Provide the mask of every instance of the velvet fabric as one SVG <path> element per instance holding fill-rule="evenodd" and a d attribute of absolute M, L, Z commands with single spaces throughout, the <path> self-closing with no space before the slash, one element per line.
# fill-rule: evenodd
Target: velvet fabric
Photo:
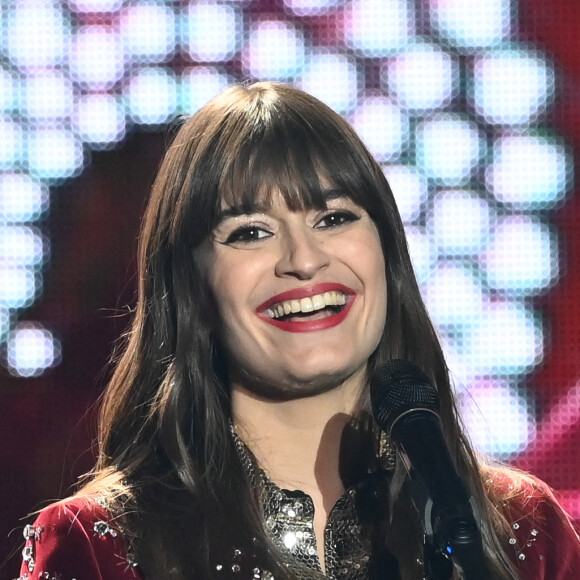
<path fill-rule="evenodd" d="M 33 525 L 25 528 L 26 545 L 23 551 L 23 561 L 19 580 L 46 579 L 55 580 L 135 580 L 144 578 L 132 558 L 124 538 L 111 513 L 95 497 L 74 498 L 48 506 L 40 513 Z"/>

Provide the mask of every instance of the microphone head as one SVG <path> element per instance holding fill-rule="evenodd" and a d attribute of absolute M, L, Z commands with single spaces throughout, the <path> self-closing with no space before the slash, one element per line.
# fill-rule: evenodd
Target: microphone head
<path fill-rule="evenodd" d="M 393 360 L 376 369 L 371 379 L 370 391 L 372 408 L 375 419 L 381 429 L 390 435 L 392 427 L 401 416 L 412 410 L 423 410 L 438 414 L 439 408 L 439 399 L 437 390 L 423 372 L 413 364 L 405 360 Z"/>

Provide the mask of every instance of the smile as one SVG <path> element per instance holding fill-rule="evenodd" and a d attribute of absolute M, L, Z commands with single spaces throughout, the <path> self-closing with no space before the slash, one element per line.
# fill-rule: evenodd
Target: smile
<path fill-rule="evenodd" d="M 296 289 L 276 295 L 258 307 L 257 313 L 265 321 L 282 330 L 292 332 L 309 332 L 323 330 L 333 327 L 341 323 L 346 317 L 355 300 L 355 291 L 343 285 L 335 283 L 325 283 L 306 288 Z"/>
<path fill-rule="evenodd" d="M 347 299 L 346 294 L 336 291 L 325 292 L 325 293 L 299 299 L 283 301 L 273 305 L 266 310 L 266 314 L 273 319 L 277 319 L 294 314 L 303 313 L 310 313 L 321 310 L 327 307 L 345 306 Z"/>

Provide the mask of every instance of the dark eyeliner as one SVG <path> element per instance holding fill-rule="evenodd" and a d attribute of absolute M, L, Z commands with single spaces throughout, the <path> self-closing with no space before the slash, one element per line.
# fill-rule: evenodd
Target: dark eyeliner
<path fill-rule="evenodd" d="M 330 228 L 339 227 L 348 223 L 351 223 L 359 220 L 360 216 L 357 215 L 349 210 L 339 209 L 329 211 L 326 215 L 325 215 L 320 218 L 314 228 Z M 319 225 L 326 220 L 334 218 L 341 221 L 340 222 L 325 226 Z"/>
<path fill-rule="evenodd" d="M 246 225 L 235 229 L 227 238 L 224 243 L 226 244 L 243 243 L 251 243 L 265 238 L 272 235 L 263 228 L 253 225 Z M 252 232 L 258 232 L 262 231 L 268 234 L 260 237 L 252 236 Z"/>

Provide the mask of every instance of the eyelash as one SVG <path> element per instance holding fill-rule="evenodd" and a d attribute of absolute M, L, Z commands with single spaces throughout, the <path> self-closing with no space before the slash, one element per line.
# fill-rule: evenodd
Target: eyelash
<path fill-rule="evenodd" d="M 359 217 L 353 213 L 349 211 L 343 210 L 336 210 L 330 212 L 324 216 L 319 220 L 315 226 L 315 228 L 319 229 L 326 228 L 336 228 L 351 222 L 358 221 Z M 321 226 L 322 222 L 326 221 L 331 219 L 333 222 L 326 226 Z"/>
<path fill-rule="evenodd" d="M 236 229 L 228 236 L 225 242 L 226 244 L 241 243 L 251 243 L 271 236 L 272 234 L 263 228 L 253 225 L 247 225 Z M 260 235 L 261 232 L 267 235 Z"/>
<path fill-rule="evenodd" d="M 272 236 L 274 234 L 261 227 L 252 224 L 240 227 L 233 231 L 227 238 L 225 244 L 246 243 L 252 243 Z M 359 217 L 350 211 L 340 210 L 335 210 L 328 213 L 321 218 L 314 226 L 315 229 L 331 229 L 336 228 L 351 222 L 358 221 Z M 321 225 L 329 221 L 328 225 Z"/>

